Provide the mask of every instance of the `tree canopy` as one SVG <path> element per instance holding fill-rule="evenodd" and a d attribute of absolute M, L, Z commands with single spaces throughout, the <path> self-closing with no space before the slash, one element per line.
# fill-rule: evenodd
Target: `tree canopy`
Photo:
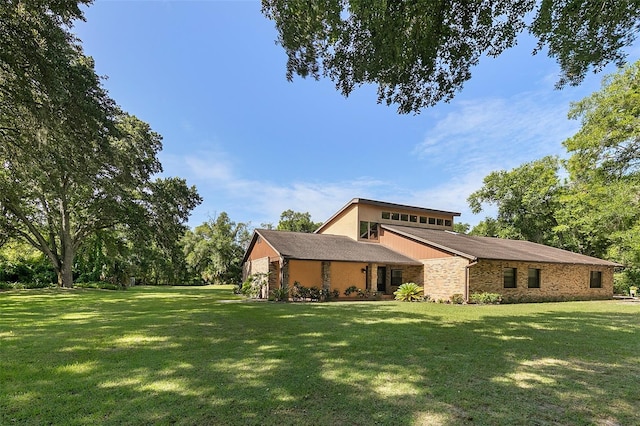
<path fill-rule="evenodd" d="M 201 201 L 195 189 L 179 179 L 154 179 L 155 175 L 163 170 L 156 154 L 161 150 L 161 137 L 145 123 L 119 109 L 102 86 L 100 77 L 96 75 L 93 60 L 83 54 L 80 44 L 68 31 L 73 20 L 83 18 L 78 5 L 88 1 L 47 1 L 29 2 L 15 1 L 0 4 L 0 161 L 0 239 L 19 238 L 29 243 L 48 258 L 58 276 L 59 286 L 73 286 L 74 257 L 84 242 L 104 230 L 129 229 L 126 239 L 150 242 L 149 235 L 157 234 L 153 244 L 166 250 L 170 245 L 161 236 L 177 237 L 177 231 L 182 232 L 190 211 Z"/>
<path fill-rule="evenodd" d="M 309 233 L 312 233 L 322 225 L 322 223 L 316 223 L 311 220 L 311 216 L 309 212 L 296 212 L 290 209 L 281 212 L 279 223 L 276 228 L 278 230 Z"/>
<path fill-rule="evenodd" d="M 427 1 L 387 1 L 335 0 L 323 2 L 311 2 L 304 0 L 262 0 L 262 10 L 266 17 L 274 21 L 278 32 L 278 42 L 287 54 L 286 76 L 291 81 L 294 75 L 330 78 L 343 95 L 348 96 L 356 86 L 369 83 L 378 84 L 378 102 L 397 105 L 400 113 L 418 112 L 441 101 L 450 101 L 471 77 L 471 69 L 483 55 L 495 57 L 516 44 L 518 35 L 526 30 L 539 40 L 535 53 L 544 50 L 559 63 L 560 71 L 557 87 L 580 84 L 589 70 L 599 71 L 609 63 L 622 64 L 625 58 L 624 48 L 633 42 L 640 27 L 640 0 L 577 1 L 571 0 L 550 1 L 521 0 Z"/>

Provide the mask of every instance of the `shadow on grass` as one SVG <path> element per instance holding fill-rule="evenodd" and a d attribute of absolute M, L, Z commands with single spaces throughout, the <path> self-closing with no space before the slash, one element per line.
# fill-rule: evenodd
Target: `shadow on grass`
<path fill-rule="evenodd" d="M 228 289 L 140 288 L 124 292 L 16 293 L 0 295 L 0 424 L 85 424 L 89 423 L 134 424 L 542 424 L 632 424 L 639 422 L 640 370 L 636 357 L 640 349 L 640 336 L 632 324 L 638 325 L 640 309 L 607 303 L 571 303 L 488 307 L 385 303 L 284 304 L 266 303 L 219 303 L 233 297 Z"/>

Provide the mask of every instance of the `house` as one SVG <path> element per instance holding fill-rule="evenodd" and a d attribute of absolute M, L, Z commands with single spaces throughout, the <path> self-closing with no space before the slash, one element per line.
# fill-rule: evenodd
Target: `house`
<path fill-rule="evenodd" d="M 261 296 L 266 297 L 270 290 L 299 282 L 302 286 L 337 290 L 342 294 L 350 286 L 390 295 L 404 282 L 414 282 L 423 286 L 425 295 L 437 300 L 448 300 L 457 293 L 467 300 L 471 294 L 484 292 L 499 293 L 507 300 L 520 301 L 586 299 L 605 299 L 613 297 L 613 271 L 619 264 L 527 241 L 472 236 L 455 233 L 452 228 L 458 213 L 357 198 L 351 201 L 331 217 L 313 234 L 257 229 L 243 259 L 243 277 L 258 273 L 268 274 L 268 283 Z"/>

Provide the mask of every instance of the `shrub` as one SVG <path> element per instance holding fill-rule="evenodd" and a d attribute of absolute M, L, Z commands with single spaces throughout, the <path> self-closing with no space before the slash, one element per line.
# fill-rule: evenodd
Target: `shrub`
<path fill-rule="evenodd" d="M 289 299 L 290 288 L 288 286 L 284 285 L 279 288 L 272 290 L 272 292 L 273 300 L 278 301 L 288 301 Z"/>
<path fill-rule="evenodd" d="M 452 304 L 464 304 L 465 302 L 464 296 L 461 294 L 453 294 L 452 296 L 451 294 L 450 300 Z"/>
<path fill-rule="evenodd" d="M 353 293 L 357 293 L 358 292 L 358 288 L 355 286 L 353 285 L 345 289 L 344 294 L 345 296 L 349 296 Z"/>
<path fill-rule="evenodd" d="M 411 302 L 418 301 L 422 301 L 422 288 L 415 283 L 411 282 L 412 283 L 405 283 L 399 286 L 399 287 L 394 293 L 396 300 Z"/>
<path fill-rule="evenodd" d="M 243 282 L 241 290 L 242 294 L 248 297 L 256 298 L 260 295 L 262 288 L 266 285 L 267 279 L 267 274 L 261 273 L 257 273 L 251 275 Z"/>
<path fill-rule="evenodd" d="M 492 293 L 485 292 L 481 293 L 475 293 L 470 296 L 470 302 L 477 304 L 500 304 L 502 301 L 502 296 L 497 293 Z"/>

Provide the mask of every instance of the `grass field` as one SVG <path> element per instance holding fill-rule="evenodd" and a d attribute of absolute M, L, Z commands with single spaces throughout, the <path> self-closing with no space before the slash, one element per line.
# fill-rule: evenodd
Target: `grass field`
<path fill-rule="evenodd" d="M 427 424 L 640 425 L 640 304 L 616 301 L 480 306 L 468 306 L 389 302 L 344 302 L 317 304 L 287 304 L 239 301 L 229 287 L 166 288 L 138 287 L 125 291 L 77 290 L 36 290 L 0 292 L 0 424 L 191 424 L 320 425 Z"/>

